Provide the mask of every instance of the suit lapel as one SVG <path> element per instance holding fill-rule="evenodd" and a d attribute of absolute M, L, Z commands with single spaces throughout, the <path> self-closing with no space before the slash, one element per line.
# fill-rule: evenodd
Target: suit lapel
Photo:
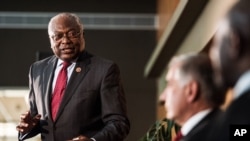
<path fill-rule="evenodd" d="M 77 61 L 75 67 L 73 71 L 70 79 L 66 89 L 61 103 L 55 121 L 56 122 L 58 118 L 59 118 L 62 113 L 64 108 L 67 104 L 71 98 L 75 93 L 75 91 L 80 83 L 83 81 L 84 77 L 87 73 L 90 68 L 90 59 L 91 55 L 90 55 L 86 52 L 84 52 Z"/>
<path fill-rule="evenodd" d="M 183 140 L 187 141 L 189 140 L 193 141 L 192 140 L 196 138 L 201 138 L 201 136 L 204 136 L 209 129 L 210 131 L 210 128 L 212 124 L 217 119 L 215 118 L 219 117 L 222 112 L 221 110 L 216 108 L 217 109 L 214 109 L 207 115 L 195 126 L 193 128 L 186 136 L 184 136 Z"/>
<path fill-rule="evenodd" d="M 48 114 L 48 116 L 51 120 L 51 110 L 50 106 L 51 96 L 52 90 L 51 90 L 55 67 L 56 67 L 57 59 L 54 55 L 52 58 L 45 67 L 44 70 L 43 74 L 42 93 L 44 93 L 45 94 L 43 98 L 45 102 L 45 108 Z"/>

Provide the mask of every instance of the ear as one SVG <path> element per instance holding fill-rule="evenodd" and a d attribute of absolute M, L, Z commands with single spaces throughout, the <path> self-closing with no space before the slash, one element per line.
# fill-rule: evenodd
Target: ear
<path fill-rule="evenodd" d="M 198 97 L 198 96 L 199 92 L 198 94 L 199 89 L 198 91 L 199 87 L 198 89 L 198 84 L 195 80 L 191 80 L 187 86 L 186 97 L 187 97 L 187 101 L 190 103 L 191 103 L 195 102 Z"/>

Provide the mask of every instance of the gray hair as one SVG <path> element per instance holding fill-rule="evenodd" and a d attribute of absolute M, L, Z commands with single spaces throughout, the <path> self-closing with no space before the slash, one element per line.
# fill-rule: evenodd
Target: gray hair
<path fill-rule="evenodd" d="M 192 80 L 195 80 L 198 84 L 199 85 L 198 89 L 199 97 L 203 97 L 211 106 L 215 106 L 215 107 L 219 106 L 223 103 L 225 98 L 225 94 L 220 94 L 216 93 L 218 92 L 213 78 L 214 74 L 211 62 L 207 54 L 199 53 L 200 54 L 196 53 L 191 52 L 191 53 L 182 54 L 174 57 L 173 58 L 170 62 L 168 67 L 172 67 L 174 65 L 179 64 L 179 70 L 181 81 L 182 85 L 186 84 Z"/>
<path fill-rule="evenodd" d="M 65 17 L 70 20 L 73 21 L 75 21 L 79 27 L 81 29 L 79 30 L 83 32 L 84 28 L 84 27 L 80 19 L 76 14 L 72 13 L 63 12 L 65 13 L 60 13 L 51 18 L 48 24 L 48 34 L 50 35 L 52 24 L 54 20 L 59 18 L 61 17 Z"/>

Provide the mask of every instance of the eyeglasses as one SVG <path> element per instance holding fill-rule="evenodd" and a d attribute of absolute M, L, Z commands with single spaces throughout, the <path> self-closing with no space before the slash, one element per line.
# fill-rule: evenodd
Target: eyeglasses
<path fill-rule="evenodd" d="M 69 31 L 65 33 L 57 33 L 51 36 L 51 38 L 55 41 L 59 41 L 63 39 L 63 36 L 64 38 L 66 34 L 66 37 L 70 39 L 77 38 L 78 38 L 81 33 L 82 32 L 77 32 L 73 30 L 71 31 Z"/>

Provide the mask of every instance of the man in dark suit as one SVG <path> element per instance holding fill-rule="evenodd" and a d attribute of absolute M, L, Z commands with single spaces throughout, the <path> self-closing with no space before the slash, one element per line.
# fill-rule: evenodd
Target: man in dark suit
<path fill-rule="evenodd" d="M 225 114 L 214 128 L 217 129 L 213 140 L 224 141 L 230 141 L 230 125 L 250 126 L 250 112 L 248 108 L 250 107 L 250 7 L 250 0 L 241 0 L 234 5 L 228 12 L 224 19 L 221 20 L 220 25 L 214 37 L 212 47 L 210 51 L 210 56 L 212 60 L 214 67 L 216 71 L 217 84 L 221 86 L 224 89 L 233 88 L 233 99 L 228 108 L 226 109 Z M 244 136 L 234 140 L 239 140 L 244 141 Z M 248 137 L 247 141 L 250 140 Z"/>
<path fill-rule="evenodd" d="M 121 141 L 125 139 L 130 129 L 130 125 L 126 113 L 126 104 L 125 97 L 118 66 L 114 62 L 92 55 L 85 50 L 85 41 L 83 32 L 83 26 L 80 21 L 79 17 L 74 14 L 68 13 L 60 13 L 51 19 L 48 26 L 48 32 L 51 45 L 54 55 L 37 62 L 31 65 L 29 74 L 30 92 L 29 98 L 30 110 L 26 113 L 21 115 L 20 124 L 16 127 L 19 132 L 19 140 L 24 140 L 40 133 L 42 141 L 63 141 L 68 140 L 91 141 Z M 63 77 L 59 71 L 63 69 L 67 72 Z M 60 77 L 60 84 L 57 79 Z M 67 67 L 63 68 L 66 63 Z M 64 86 L 65 82 L 68 85 Z"/>
<path fill-rule="evenodd" d="M 181 126 L 181 134 L 177 133 L 178 140 L 185 141 L 200 141 L 204 140 L 204 139 L 211 128 L 210 128 L 214 121 L 221 113 L 219 106 L 223 103 L 225 98 L 225 94 L 223 93 L 218 94 L 215 84 L 213 80 L 213 71 L 211 63 L 209 58 L 207 54 L 188 53 L 173 57 L 169 64 L 169 68 L 166 77 L 167 85 L 163 93 L 165 96 L 165 106 L 167 114 L 166 118 L 173 120 Z"/>

